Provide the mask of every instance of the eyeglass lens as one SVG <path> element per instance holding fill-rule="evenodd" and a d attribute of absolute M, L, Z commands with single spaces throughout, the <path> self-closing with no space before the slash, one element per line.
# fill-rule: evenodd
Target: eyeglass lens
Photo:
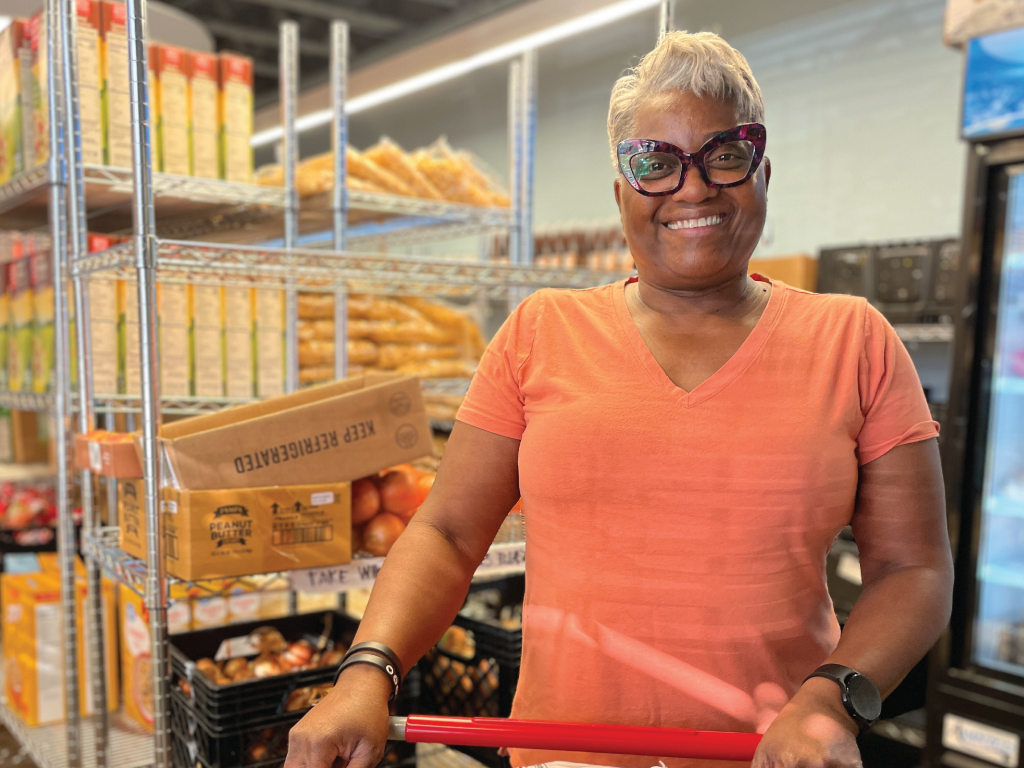
<path fill-rule="evenodd" d="M 641 152 L 630 158 L 630 167 L 640 188 L 647 192 L 656 193 L 673 191 L 679 184 L 682 171 L 682 161 L 673 154 L 661 152 Z M 751 141 L 739 140 L 716 148 L 706 155 L 703 162 L 709 180 L 714 184 L 730 184 L 744 180 L 750 170 L 755 154 L 755 146 Z"/>

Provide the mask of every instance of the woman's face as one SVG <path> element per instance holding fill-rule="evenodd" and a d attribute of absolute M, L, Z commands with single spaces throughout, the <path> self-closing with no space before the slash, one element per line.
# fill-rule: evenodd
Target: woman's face
<path fill-rule="evenodd" d="M 673 195 L 647 197 L 637 192 L 618 174 L 615 183 L 615 194 L 625 235 L 640 275 L 645 281 L 670 290 L 698 290 L 716 287 L 746 273 L 747 263 L 760 237 L 766 218 L 766 192 L 770 175 L 770 166 L 766 157 L 754 175 L 740 186 L 721 189 L 707 188 L 696 167 L 689 168 L 683 187 Z M 661 96 L 640 108 L 636 138 L 666 141 L 689 153 L 695 152 L 710 138 L 741 123 L 734 106 L 718 100 L 698 97 L 691 93 L 676 91 Z M 720 223 L 682 228 L 682 221 L 720 217 Z"/>

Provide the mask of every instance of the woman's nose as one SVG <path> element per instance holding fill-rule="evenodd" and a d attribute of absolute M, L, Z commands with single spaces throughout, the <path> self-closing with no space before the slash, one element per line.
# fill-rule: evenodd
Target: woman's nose
<path fill-rule="evenodd" d="M 714 196 L 717 192 L 717 189 L 709 188 L 705 183 L 696 165 L 691 165 L 687 168 L 683 185 L 673 196 L 674 199 L 687 202 L 700 202 Z"/>

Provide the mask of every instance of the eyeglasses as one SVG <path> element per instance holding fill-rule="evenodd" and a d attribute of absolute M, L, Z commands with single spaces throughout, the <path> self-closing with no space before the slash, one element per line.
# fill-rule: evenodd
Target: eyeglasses
<path fill-rule="evenodd" d="M 766 128 L 757 122 L 734 127 L 711 138 L 697 151 L 690 154 L 667 142 L 644 139 L 629 139 L 618 143 L 617 152 L 620 171 L 634 189 L 645 196 L 660 196 L 674 194 L 682 188 L 690 166 L 696 166 L 706 186 L 714 189 L 737 186 L 747 181 L 757 169 L 763 157 L 766 140 Z"/>

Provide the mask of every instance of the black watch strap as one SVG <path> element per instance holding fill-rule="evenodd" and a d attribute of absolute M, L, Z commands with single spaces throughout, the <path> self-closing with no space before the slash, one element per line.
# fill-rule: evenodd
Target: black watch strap
<path fill-rule="evenodd" d="M 397 697 L 400 685 L 400 678 L 394 666 L 387 660 L 378 655 L 368 652 L 359 652 L 351 655 L 342 662 L 335 679 L 335 686 L 337 686 L 343 672 L 350 666 L 364 664 L 375 666 L 387 675 L 392 685 L 392 691 L 389 701 Z"/>
<path fill-rule="evenodd" d="M 357 653 L 364 652 L 372 652 L 384 657 L 397 669 L 400 678 L 404 678 L 404 671 L 400 660 L 397 654 L 389 647 L 381 643 L 374 641 L 364 641 L 351 646 L 345 655 L 345 659 Z"/>
<path fill-rule="evenodd" d="M 856 723 L 862 732 L 871 726 L 878 718 L 881 712 L 881 696 L 876 686 L 868 677 L 844 665 L 830 663 L 821 666 L 805 679 L 805 681 L 815 677 L 821 677 L 832 680 L 839 686 L 843 705 L 847 712 Z"/>

